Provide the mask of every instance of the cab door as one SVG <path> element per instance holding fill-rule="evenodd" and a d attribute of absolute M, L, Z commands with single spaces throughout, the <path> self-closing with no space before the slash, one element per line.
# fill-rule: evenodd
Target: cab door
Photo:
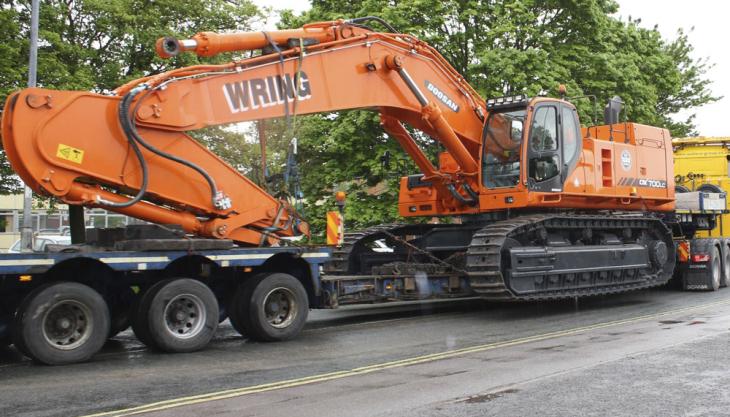
<path fill-rule="evenodd" d="M 559 117 L 562 105 L 558 102 L 542 102 L 536 104 L 533 113 L 528 135 L 527 153 L 528 159 L 528 172 L 527 185 L 529 190 L 540 192 L 562 192 L 564 176 L 562 174 L 563 166 L 560 143 L 561 141 Z"/>

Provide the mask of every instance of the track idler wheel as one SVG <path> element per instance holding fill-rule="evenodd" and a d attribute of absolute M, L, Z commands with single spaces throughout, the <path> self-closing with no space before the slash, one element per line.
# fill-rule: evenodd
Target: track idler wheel
<path fill-rule="evenodd" d="M 665 267 L 669 258 L 669 251 L 665 242 L 656 240 L 649 243 L 649 256 L 652 263 L 658 270 L 663 270 Z"/>

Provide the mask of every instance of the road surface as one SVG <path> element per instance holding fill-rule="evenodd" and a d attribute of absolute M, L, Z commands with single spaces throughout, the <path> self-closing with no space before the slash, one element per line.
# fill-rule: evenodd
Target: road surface
<path fill-rule="evenodd" d="M 19 356 L 12 348 L 0 350 L 0 416 L 134 415 L 157 416 L 368 416 L 657 415 L 730 416 L 730 290 L 690 293 L 661 289 L 608 297 L 548 303 L 486 304 L 476 300 L 360 306 L 331 311 L 313 311 L 305 331 L 294 341 L 271 344 L 250 342 L 224 324 L 215 340 L 202 352 L 175 355 L 150 352 L 136 341 L 130 331 L 115 338 L 89 363 L 58 367 L 37 366 Z"/>

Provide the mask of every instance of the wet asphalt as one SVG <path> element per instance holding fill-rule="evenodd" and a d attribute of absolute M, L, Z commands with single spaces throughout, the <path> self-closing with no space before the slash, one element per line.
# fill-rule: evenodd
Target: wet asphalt
<path fill-rule="evenodd" d="M 148 410 L 144 415 L 361 416 L 545 415 L 723 415 L 730 407 L 730 323 L 730 290 L 688 293 L 659 289 L 607 297 L 546 303 L 488 304 L 476 299 L 345 307 L 338 310 L 311 311 L 307 326 L 298 339 L 282 343 L 258 343 L 247 340 L 224 323 L 208 349 L 190 354 L 164 354 L 148 351 L 129 330 L 112 339 L 91 362 L 61 367 L 38 366 L 23 358 L 12 348 L 0 348 L 0 416 L 69 416 L 114 411 L 169 400 L 167 405 Z M 299 382 L 273 390 L 249 390 L 244 394 L 192 403 L 186 397 L 294 380 Z M 353 369 L 476 347 L 484 349 L 381 369 L 372 372 L 348 374 Z M 336 379 L 302 382 L 304 378 L 341 371 L 343 376 Z"/>

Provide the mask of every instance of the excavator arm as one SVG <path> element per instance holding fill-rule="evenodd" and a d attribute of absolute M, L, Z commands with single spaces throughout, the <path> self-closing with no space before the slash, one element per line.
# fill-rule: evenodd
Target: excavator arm
<path fill-rule="evenodd" d="M 261 55 L 220 65 L 200 65 L 178 69 L 136 80 L 117 89 L 113 95 L 28 88 L 10 96 L 4 109 L 2 128 L 3 144 L 13 168 L 36 193 L 52 195 L 67 203 L 103 208 L 161 224 L 179 224 L 188 232 L 203 236 L 231 239 L 244 244 L 262 245 L 277 237 L 308 233 L 308 226 L 285 201 L 274 198 L 186 134 L 203 127 L 270 118 L 360 108 L 373 108 L 380 112 L 383 128 L 398 141 L 424 174 L 424 179 L 433 183 L 444 206 L 474 205 L 481 134 L 485 115 L 484 102 L 434 48 L 409 35 L 375 32 L 356 21 L 337 21 L 309 24 L 300 29 L 265 32 L 221 34 L 202 32 L 187 40 L 164 38 L 157 42 L 158 53 L 165 58 L 189 50 L 206 57 L 225 52 L 264 50 Z M 405 128 L 404 123 L 420 130 L 442 143 L 459 168 L 444 172 L 431 163 Z"/>

